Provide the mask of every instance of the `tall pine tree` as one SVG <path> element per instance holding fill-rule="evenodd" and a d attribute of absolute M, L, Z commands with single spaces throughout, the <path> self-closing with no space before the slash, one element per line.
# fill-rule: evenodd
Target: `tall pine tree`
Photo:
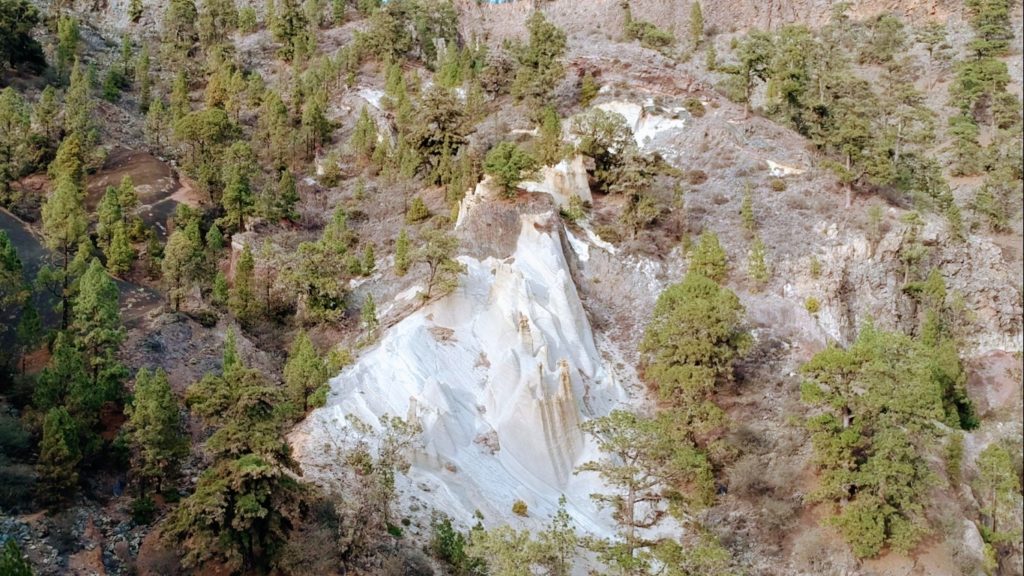
<path fill-rule="evenodd" d="M 188 440 L 183 427 L 177 401 L 170 388 L 166 373 L 161 369 L 151 372 L 143 367 L 136 375 L 133 402 L 125 408 L 129 419 L 126 426 L 133 451 L 133 465 L 141 480 L 141 493 L 145 495 L 149 481 L 156 481 L 155 490 L 160 491 L 164 480 L 174 480 L 179 470 L 181 461 L 188 453 Z"/>

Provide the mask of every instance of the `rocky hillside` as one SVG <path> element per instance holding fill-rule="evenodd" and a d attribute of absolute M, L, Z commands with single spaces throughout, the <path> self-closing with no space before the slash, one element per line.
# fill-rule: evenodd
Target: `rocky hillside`
<path fill-rule="evenodd" d="M 838 575 L 1023 574 L 1024 226 L 1021 213 L 1021 5 L 1003 0 L 752 1 L 524 0 L 495 5 L 468 0 L 250 0 L 34 2 L 37 22 L 11 34 L 0 68 L 0 298 L 5 353 L 0 405 L 0 573 L 71 574 L 695 574 Z M 9 17 L 25 0 L 0 0 L 0 19 Z"/>

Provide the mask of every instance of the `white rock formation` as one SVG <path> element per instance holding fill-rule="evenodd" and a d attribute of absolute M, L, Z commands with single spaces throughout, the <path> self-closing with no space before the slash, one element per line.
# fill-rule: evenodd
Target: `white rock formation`
<path fill-rule="evenodd" d="M 581 155 L 576 155 L 570 159 L 565 159 L 553 166 L 542 167 L 538 172 L 535 180 L 521 182 L 520 187 L 531 192 L 549 193 L 559 207 L 566 206 L 573 195 L 577 196 L 585 202 L 593 202 L 586 165 L 587 159 Z"/>
<path fill-rule="evenodd" d="M 603 365 L 563 252 L 558 215 L 551 213 L 522 216 L 516 253 L 504 260 L 462 258 L 468 269 L 457 291 L 422 308 L 388 330 L 377 345 L 332 381 L 327 405 L 311 414 L 293 437 L 297 456 L 309 476 L 330 475 L 330 463 L 323 455 L 345 436 L 346 413 L 375 425 L 382 414 L 416 417 L 423 426 L 423 450 L 415 456 L 405 496 L 421 490 L 420 499 L 462 521 L 471 524 L 474 510 L 481 510 L 488 524 L 508 519 L 513 502 L 521 499 L 528 504 L 531 522 L 539 526 L 555 511 L 559 496 L 565 494 L 578 525 L 588 532 L 607 533 L 612 521 L 597 510 L 588 495 L 599 487 L 594 474 L 573 475 L 574 468 L 586 460 L 598 458 L 598 451 L 579 429 L 581 420 L 607 413 L 627 396 Z"/>
<path fill-rule="evenodd" d="M 670 134 L 682 130 L 686 125 L 686 121 L 681 117 L 684 113 L 682 109 L 677 109 L 670 111 L 674 117 L 668 117 L 652 113 L 648 110 L 653 109 L 653 101 L 644 106 L 634 102 L 620 101 L 612 101 L 599 104 L 594 107 L 610 112 L 616 112 L 625 118 L 627 126 L 632 130 L 636 143 L 642 149 L 652 148 L 655 139 L 663 133 Z"/>

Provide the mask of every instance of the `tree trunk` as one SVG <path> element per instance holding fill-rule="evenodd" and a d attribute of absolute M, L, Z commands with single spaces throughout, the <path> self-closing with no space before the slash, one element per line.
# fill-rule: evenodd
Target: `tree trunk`
<path fill-rule="evenodd" d="M 748 73 L 747 81 L 745 85 L 744 115 L 745 120 L 749 118 L 750 114 L 750 102 L 752 89 L 751 84 L 751 80 Z"/>
<path fill-rule="evenodd" d="M 625 519 L 628 523 L 628 530 L 626 536 L 626 543 L 630 559 L 634 557 L 636 546 L 636 525 L 635 516 L 636 496 L 634 487 L 631 486 L 628 491 L 626 505 L 628 514 Z"/>
<path fill-rule="evenodd" d="M 853 195 L 852 186 L 852 181 L 850 173 L 852 164 L 851 155 L 847 153 L 846 158 L 846 169 L 847 173 L 844 184 L 845 188 L 846 200 L 845 208 L 849 209 L 852 205 L 852 199 Z"/>
<path fill-rule="evenodd" d="M 68 246 L 65 241 L 63 249 L 64 254 L 63 259 L 62 290 L 61 296 L 62 306 L 62 318 L 61 329 L 67 330 L 69 323 L 69 297 L 68 292 L 70 287 L 69 276 L 69 261 Z"/>

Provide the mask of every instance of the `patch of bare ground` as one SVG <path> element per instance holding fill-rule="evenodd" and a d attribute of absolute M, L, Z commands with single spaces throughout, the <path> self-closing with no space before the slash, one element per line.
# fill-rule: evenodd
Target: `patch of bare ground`
<path fill-rule="evenodd" d="M 153 530 L 143 538 L 135 563 L 135 569 L 138 576 L 174 576 L 183 573 L 178 559 L 178 551 L 165 543 L 162 539 L 162 534 L 160 530 Z"/>

